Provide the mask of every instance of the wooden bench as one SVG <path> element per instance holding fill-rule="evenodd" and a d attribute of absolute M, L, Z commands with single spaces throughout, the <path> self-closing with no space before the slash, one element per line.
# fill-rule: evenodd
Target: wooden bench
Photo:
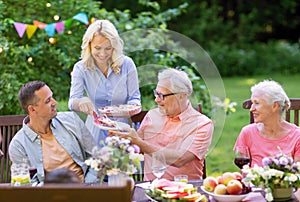
<path fill-rule="evenodd" d="M 11 162 L 8 153 L 8 147 L 9 145 L 11 140 L 16 133 L 22 126 L 23 119 L 24 119 L 26 115 L 4 115 L 0 116 L 0 135 L 2 140 L 0 144 L 0 148 L 2 151 L 4 156 L 0 159 L 0 183 L 10 183 L 10 168 Z"/>

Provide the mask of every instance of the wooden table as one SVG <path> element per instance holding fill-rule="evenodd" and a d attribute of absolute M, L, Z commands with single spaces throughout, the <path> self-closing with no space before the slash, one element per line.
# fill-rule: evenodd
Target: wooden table
<path fill-rule="evenodd" d="M 132 201 L 135 202 L 148 202 L 150 201 L 147 197 L 145 193 L 143 188 L 135 186 L 135 189 L 133 195 Z M 242 201 L 255 202 L 265 202 L 264 194 L 262 191 L 258 191 L 256 192 L 252 192 Z M 202 194 L 206 195 L 210 202 L 218 202 L 214 200 L 214 199 L 203 192 L 200 187 L 202 186 L 203 181 L 201 180 L 197 181 L 190 181 L 188 182 L 192 184 L 195 185 L 193 186 L 198 188 L 198 192 Z M 286 202 L 298 202 L 300 197 L 300 190 L 293 195 L 292 199 L 285 201 Z"/>

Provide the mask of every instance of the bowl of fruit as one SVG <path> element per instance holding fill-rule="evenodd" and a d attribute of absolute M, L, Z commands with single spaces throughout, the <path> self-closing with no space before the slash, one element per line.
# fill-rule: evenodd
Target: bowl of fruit
<path fill-rule="evenodd" d="M 194 184 L 190 184 L 183 182 L 176 182 L 165 179 L 159 179 L 161 180 L 153 181 L 152 183 L 150 187 L 150 188 L 145 190 L 146 195 L 150 200 L 151 201 L 163 202 L 168 201 L 176 202 L 177 201 L 179 202 L 184 201 L 189 202 L 187 201 L 196 202 L 194 201 L 201 202 L 208 202 L 208 200 L 205 195 L 198 192 L 197 188 L 192 185 Z"/>
<path fill-rule="evenodd" d="M 251 191 L 251 187 L 244 184 L 241 173 L 236 172 L 226 172 L 219 176 L 217 177 L 209 176 L 203 180 L 203 186 L 201 186 L 202 191 L 211 196 L 216 200 L 218 201 L 227 202 L 235 202 L 240 201 L 247 197 L 247 196 Z"/>

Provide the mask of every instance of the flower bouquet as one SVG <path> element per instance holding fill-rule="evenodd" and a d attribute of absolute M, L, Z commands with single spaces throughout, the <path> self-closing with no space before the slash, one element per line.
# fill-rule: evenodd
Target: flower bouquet
<path fill-rule="evenodd" d="M 123 173 L 127 175 L 131 175 L 137 172 L 140 167 L 140 161 L 144 161 L 143 156 L 140 152 L 140 148 L 136 145 L 131 145 L 130 140 L 118 137 L 119 136 L 113 136 L 111 137 L 107 137 L 104 143 L 102 140 L 101 144 L 104 145 L 100 148 L 97 147 L 93 148 L 93 157 L 85 161 L 86 164 L 98 172 L 101 183 L 103 180 L 105 175 L 115 175 L 121 173 Z"/>
<path fill-rule="evenodd" d="M 251 183 L 258 187 L 264 188 L 266 193 L 265 197 L 267 201 L 271 201 L 274 199 L 272 194 L 276 189 L 281 188 L 294 188 L 296 189 L 300 187 L 300 177 L 299 173 L 300 169 L 300 162 L 294 163 L 293 158 L 289 156 L 284 154 L 280 150 L 280 153 L 275 156 L 267 157 L 263 158 L 262 162 L 263 168 L 256 165 L 252 168 L 247 165 L 243 167 L 242 172 L 247 175 L 244 179 L 244 183 Z"/>

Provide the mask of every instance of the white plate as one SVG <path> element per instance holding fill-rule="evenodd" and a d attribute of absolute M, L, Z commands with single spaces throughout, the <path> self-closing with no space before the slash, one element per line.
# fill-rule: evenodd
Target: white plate
<path fill-rule="evenodd" d="M 207 194 L 211 196 L 216 200 L 220 202 L 236 202 L 241 201 L 249 194 L 239 195 L 224 195 L 214 194 L 213 192 L 209 192 L 206 190 L 205 190 L 204 186 L 201 186 L 202 191 L 203 191 Z"/>
<path fill-rule="evenodd" d="M 145 193 L 146 197 L 148 198 L 150 202 L 159 202 L 157 201 L 149 196 L 149 195 Z"/>
<path fill-rule="evenodd" d="M 116 127 L 110 127 L 95 123 L 96 122 L 93 122 L 94 124 L 95 125 L 99 128 L 103 130 L 122 130 L 122 128 L 130 128 L 129 124 L 121 122 L 116 122 Z"/>
<path fill-rule="evenodd" d="M 105 114 L 108 116 L 119 117 L 130 117 L 141 112 L 142 107 L 141 105 L 124 104 L 120 105 L 108 106 L 102 107 L 98 109 L 100 113 Z"/>

